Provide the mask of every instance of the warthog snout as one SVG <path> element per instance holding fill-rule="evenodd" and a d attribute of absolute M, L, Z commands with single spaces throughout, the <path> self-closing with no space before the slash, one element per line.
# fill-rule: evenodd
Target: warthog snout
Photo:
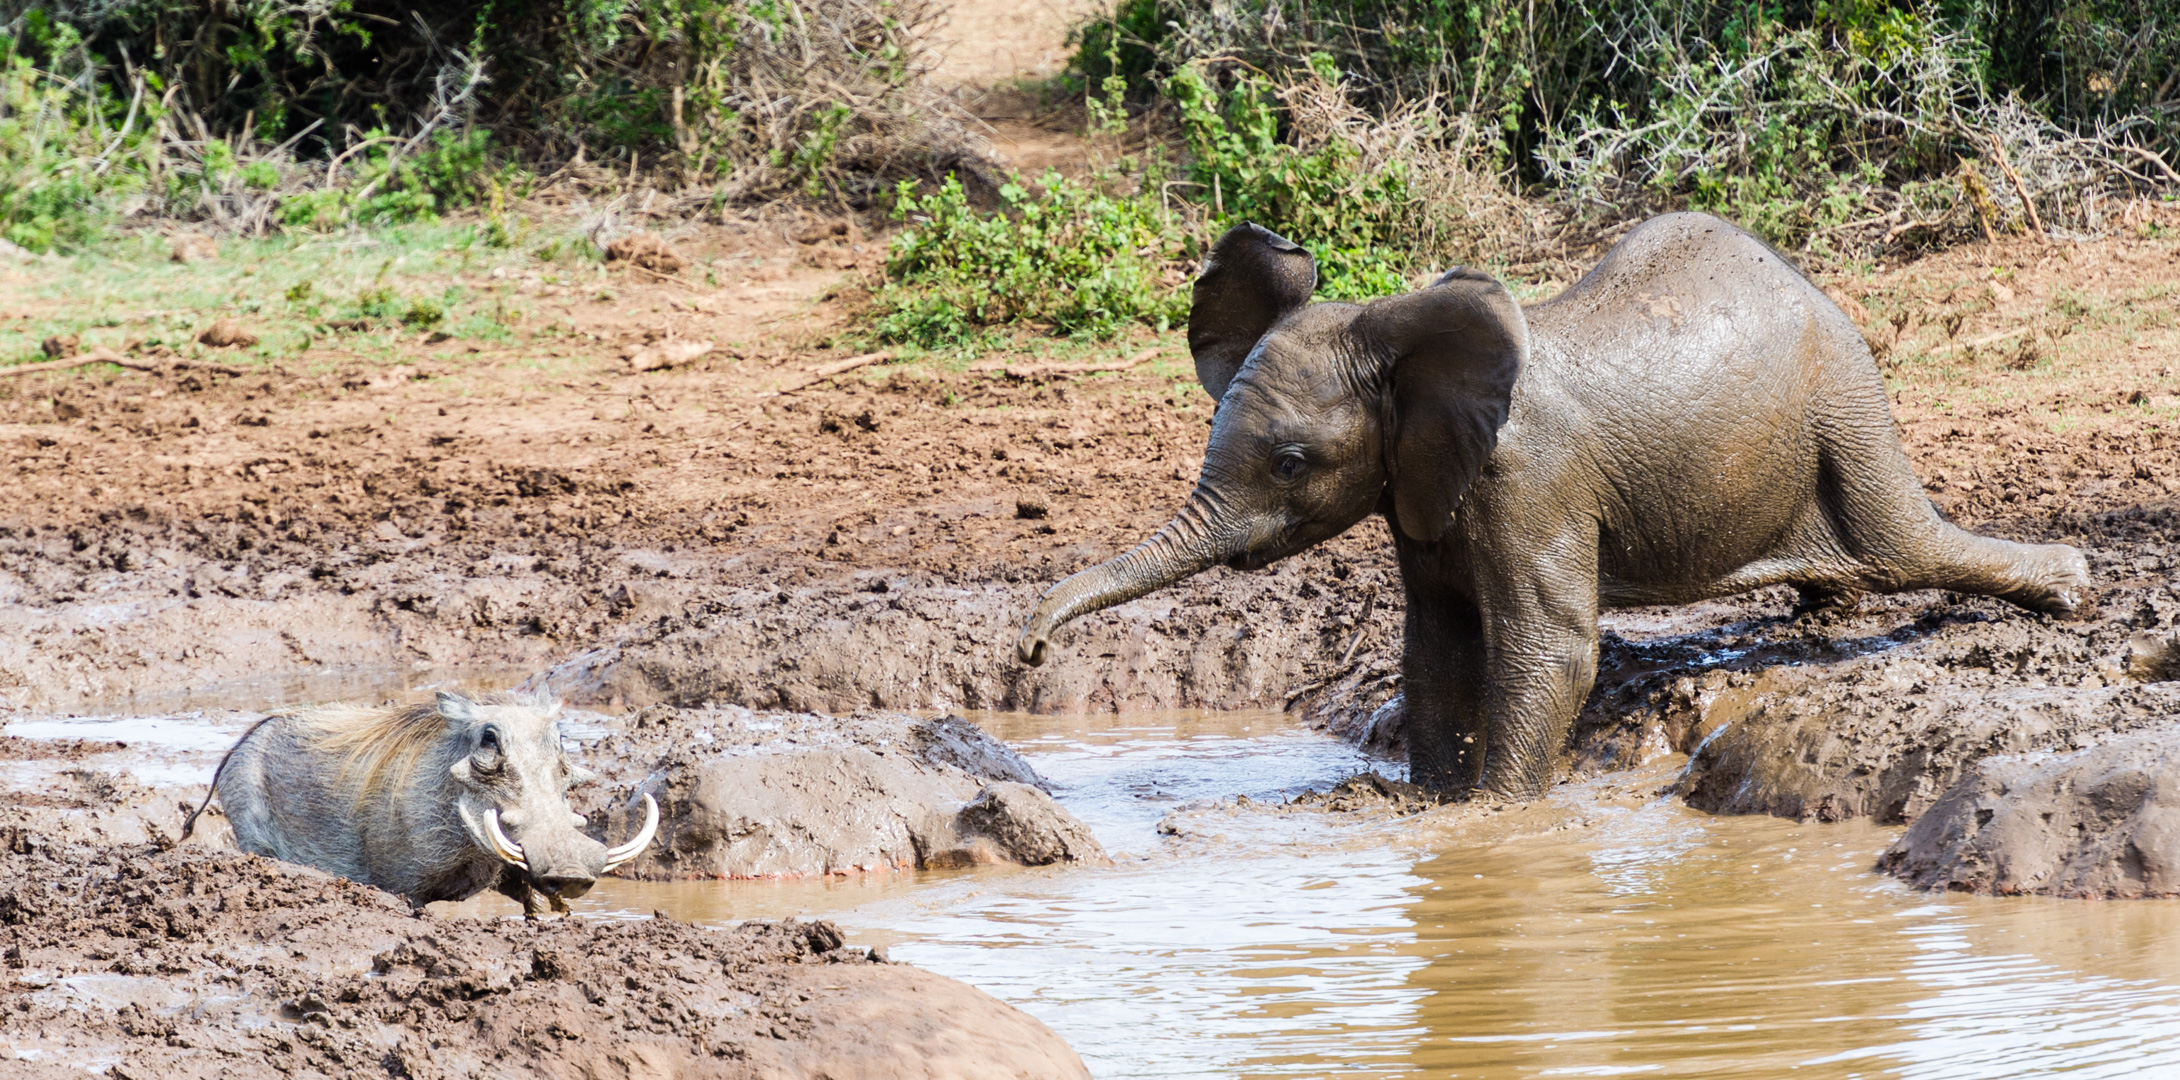
<path fill-rule="evenodd" d="M 660 817 L 655 799 L 644 793 L 645 822 L 635 837 L 620 845 L 611 847 L 573 830 L 572 823 L 581 820 L 570 812 L 567 816 L 572 825 L 559 828 L 548 824 L 535 829 L 520 829 L 525 837 L 519 842 L 509 835 L 505 826 L 512 817 L 495 808 L 484 812 L 485 835 L 494 854 L 509 865 L 523 871 L 535 888 L 553 897 L 570 898 L 583 895 L 601 875 L 628 863 L 643 852 L 655 836 Z"/>

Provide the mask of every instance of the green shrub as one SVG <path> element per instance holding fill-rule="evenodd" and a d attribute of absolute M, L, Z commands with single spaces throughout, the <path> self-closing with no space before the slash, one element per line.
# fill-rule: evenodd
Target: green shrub
<path fill-rule="evenodd" d="M 1680 205 L 1723 211 L 1783 245 L 1821 249 L 1937 244 L 1981 233 L 1965 192 L 1986 187 L 2010 227 L 2029 219 L 1991 141 L 1995 136 L 2045 223 L 2097 228 L 2100 199 L 2180 182 L 2168 166 L 2180 160 L 2180 27 L 2167 0 L 1799 0 L 1781 5 L 1709 0 L 1124 0 L 1080 31 L 1071 75 L 1086 94 L 1115 73 L 1127 79 L 1138 105 L 1224 115 L 1247 160 L 1277 158 L 1268 145 L 1293 146 L 1296 171 L 1313 152 L 1285 107 L 1266 101 L 1261 90 L 1312 78 L 1341 85 L 1355 103 L 1383 119 L 1422 106 L 1438 129 L 1416 146 L 1451 151 L 1562 209 L 1562 221 L 1584 228 Z"/>
<path fill-rule="evenodd" d="M 1105 337 L 1135 322 L 1162 329 L 1186 316 L 1186 300 L 1168 266 L 1182 251 L 1184 235 L 1179 222 L 1162 213 L 1153 198 L 1108 194 L 1048 172 L 1035 191 L 1014 177 L 1000 187 L 998 213 L 975 211 L 957 177 L 949 176 L 932 194 L 918 195 L 909 181 L 899 187 L 896 215 L 910 225 L 893 242 L 887 265 L 889 284 L 880 295 L 875 328 L 886 340 L 935 347 L 975 345 L 990 328 L 1011 324 L 1039 326 L 1063 335 Z"/>
<path fill-rule="evenodd" d="M 321 200 L 278 217 L 307 224 L 414 220 L 477 201 L 487 153 L 558 165 L 574 158 L 670 170 L 677 183 L 708 180 L 735 198 L 801 192 L 866 200 L 883 194 L 887 182 L 968 152 L 961 111 L 923 83 L 925 36 L 941 13 L 935 0 L 562 0 L 534 5 L 488 0 L 445 0 L 420 17 L 414 5 L 382 0 L 249 0 L 0 0 L 0 31 L 17 35 L 32 66 L 69 72 L 70 80 L 108 105 L 147 101 L 170 118 L 168 136 L 240 152 L 275 143 L 320 161 L 339 156 L 352 166 L 359 195 L 350 205 Z M 230 154 L 183 179 L 213 188 L 247 165 Z M 270 190 L 262 169 L 246 181 Z M 392 152 L 388 132 L 408 142 Z"/>
<path fill-rule="evenodd" d="M 1320 293 L 1334 299 L 1364 299 L 1402 292 L 1422 235 L 1421 195 L 1410 186 L 1410 163 L 1396 159 L 1365 168 L 1360 147 L 1336 134 L 1307 149 L 1281 139 L 1281 118 L 1272 87 L 1263 77 L 1240 76 L 1222 96 L 1196 67 L 1188 66 L 1166 81 L 1166 92 L 1178 107 L 1197 200 L 1211 203 L 1213 233 L 1245 220 L 1273 229 L 1309 249 L 1317 261 Z"/>

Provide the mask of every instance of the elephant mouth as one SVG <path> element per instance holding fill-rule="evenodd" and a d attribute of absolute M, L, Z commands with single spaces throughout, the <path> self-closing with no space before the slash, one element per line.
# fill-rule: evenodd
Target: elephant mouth
<path fill-rule="evenodd" d="M 1320 538 L 1305 535 L 1310 531 L 1306 525 L 1298 523 L 1284 526 L 1266 543 L 1251 545 L 1224 560 L 1224 565 L 1235 571 L 1250 572 L 1261 570 L 1313 546 Z"/>

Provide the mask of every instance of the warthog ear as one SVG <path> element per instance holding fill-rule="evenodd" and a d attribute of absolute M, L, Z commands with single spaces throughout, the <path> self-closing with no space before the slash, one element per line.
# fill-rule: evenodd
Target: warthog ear
<path fill-rule="evenodd" d="M 1257 343 L 1281 319 L 1307 302 L 1315 287 L 1317 274 L 1313 258 L 1302 247 L 1254 223 L 1244 223 L 1230 229 L 1215 242 L 1194 287 L 1187 337 L 1201 385 L 1216 400 L 1222 398 L 1226 388 Z"/>
<path fill-rule="evenodd" d="M 541 681 L 532 692 L 531 699 L 534 707 L 549 716 L 557 714 L 561 706 L 548 685 Z"/>
<path fill-rule="evenodd" d="M 450 723 L 457 724 L 467 724 L 475 720 L 475 705 L 463 695 L 449 691 L 440 691 L 437 695 L 437 708 L 441 717 Z"/>
<path fill-rule="evenodd" d="M 1394 510 L 1401 531 L 1418 542 L 1437 542 L 1450 527 L 1452 514 L 1494 450 L 1498 431 L 1509 415 L 1512 391 L 1527 351 L 1526 320 L 1518 304 L 1497 280 L 1480 271 L 1458 268 L 1422 291 L 1370 303 L 1355 321 L 1356 335 L 1391 366 L 1390 415 L 1385 446 Z"/>

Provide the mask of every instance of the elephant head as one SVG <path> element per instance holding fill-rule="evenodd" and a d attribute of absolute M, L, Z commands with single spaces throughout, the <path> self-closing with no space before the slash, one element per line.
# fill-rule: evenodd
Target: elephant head
<path fill-rule="evenodd" d="M 1222 562 L 1236 569 L 1257 569 L 1334 537 L 1381 507 L 1405 536 L 1425 544 L 1440 541 L 1462 496 L 1492 453 L 1527 349 L 1527 327 L 1521 309 L 1495 278 L 1458 268 L 1421 291 L 1368 303 L 1307 303 L 1317 281 L 1314 260 L 1299 246 L 1253 223 L 1233 227 L 1215 244 L 1195 286 L 1187 336 L 1200 382 L 1217 403 L 1200 481 L 1177 517 L 1138 547 L 1059 582 L 1042 597 L 1018 638 L 1018 655 L 1027 665 L 1041 664 L 1051 632 L 1073 618 L 1148 594 Z"/>

